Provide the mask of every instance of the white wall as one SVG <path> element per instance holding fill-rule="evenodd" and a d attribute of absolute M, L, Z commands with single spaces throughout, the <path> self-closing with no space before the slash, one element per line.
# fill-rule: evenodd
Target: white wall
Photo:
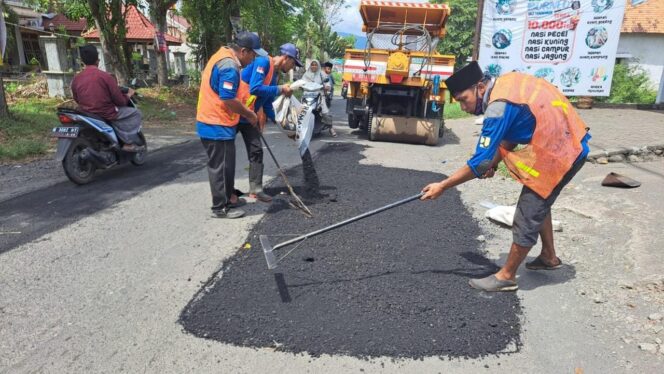
<path fill-rule="evenodd" d="M 618 55 L 629 54 L 634 60 L 629 63 L 631 65 L 636 64 L 645 70 L 649 75 L 653 89 L 658 89 L 664 72 L 664 34 L 626 33 L 621 33 L 618 49 Z"/>

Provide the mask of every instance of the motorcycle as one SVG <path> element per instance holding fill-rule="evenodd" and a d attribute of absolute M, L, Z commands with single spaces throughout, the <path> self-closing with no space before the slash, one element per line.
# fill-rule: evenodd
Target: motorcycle
<path fill-rule="evenodd" d="M 311 111 L 314 116 L 314 121 L 313 136 L 319 136 L 322 132 L 331 128 L 331 124 L 324 122 L 323 119 L 321 103 L 324 98 L 322 92 L 323 85 L 313 83 L 307 83 L 302 86 L 303 93 L 301 102 L 303 106 L 302 115 L 306 114 L 311 108 Z"/>
<path fill-rule="evenodd" d="M 73 183 L 81 185 L 92 182 L 96 169 L 108 169 L 122 164 L 131 163 L 136 166 L 144 165 L 147 155 L 147 143 L 143 132 L 139 131 L 138 136 L 140 140 L 136 145 L 140 147 L 139 152 L 128 152 L 122 149 L 122 145 L 118 138 L 116 131 L 111 124 L 98 116 L 75 109 L 59 107 L 57 113 L 60 123 L 64 126 L 53 127 L 52 136 L 58 138 L 55 160 L 62 162 L 63 168 L 66 175 Z M 136 107 L 135 97 L 131 97 L 129 106 Z M 128 91 L 127 87 L 122 87 L 123 94 Z"/>

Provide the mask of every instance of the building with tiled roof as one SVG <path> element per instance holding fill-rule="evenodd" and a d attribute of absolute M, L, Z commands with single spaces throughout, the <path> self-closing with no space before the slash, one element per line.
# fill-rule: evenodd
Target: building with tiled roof
<path fill-rule="evenodd" d="M 126 13 L 126 18 L 125 20 L 127 29 L 126 34 L 126 41 L 130 43 L 153 43 L 155 39 L 155 27 L 134 5 L 130 5 Z M 88 40 L 99 40 L 99 30 L 93 29 L 81 35 Z M 174 36 L 165 33 L 165 38 L 168 45 L 179 45 L 182 43 L 180 39 Z"/>
<path fill-rule="evenodd" d="M 658 89 L 657 103 L 664 103 L 664 58 L 661 53 L 664 49 L 664 0 L 626 0 L 625 12 L 617 54 L 618 62 L 637 65 L 646 71 L 650 78 L 653 88 Z"/>
<path fill-rule="evenodd" d="M 50 30 L 52 26 L 52 28 L 56 31 L 63 29 L 67 32 L 68 35 L 80 36 L 88 27 L 87 18 L 82 18 L 78 20 L 71 20 L 67 18 L 64 14 L 57 14 L 50 18 L 46 15 L 42 16 L 43 20 L 43 26 L 45 30 Z"/>

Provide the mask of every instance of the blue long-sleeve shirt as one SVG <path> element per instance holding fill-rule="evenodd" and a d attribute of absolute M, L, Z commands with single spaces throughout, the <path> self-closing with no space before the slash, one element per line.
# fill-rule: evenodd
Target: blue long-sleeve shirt
<path fill-rule="evenodd" d="M 277 85 L 278 78 L 278 74 L 274 73 L 271 81 L 269 85 L 264 85 L 264 80 L 266 76 L 270 71 L 269 57 L 255 57 L 253 62 L 247 66 L 242 71 L 241 78 L 243 82 L 249 84 L 250 90 L 250 94 L 256 96 L 255 106 L 254 107 L 256 113 L 262 108 L 268 118 L 274 120 L 275 114 L 272 103 L 279 93 L 279 89 Z M 240 122 L 245 123 L 249 123 L 245 118 L 241 118 Z"/>
<path fill-rule="evenodd" d="M 240 77 L 239 69 L 235 62 L 231 59 L 223 59 L 213 66 L 210 78 L 210 86 L 214 92 L 218 94 L 220 99 L 225 100 L 230 100 L 236 98 L 239 85 Z M 197 121 L 196 125 L 198 134 L 200 138 L 210 140 L 231 140 L 235 139 L 237 126 L 219 126 L 222 124 L 209 124 Z"/>
<path fill-rule="evenodd" d="M 479 138 L 475 153 L 466 163 L 477 177 L 481 177 L 484 173 L 480 165 L 491 161 L 495 155 L 502 141 L 504 141 L 515 144 L 527 144 L 531 141 L 535 128 L 536 121 L 534 116 L 527 105 L 520 105 L 500 101 L 502 102 L 492 102 L 487 108 L 480 137 Z M 588 141 L 591 137 L 588 132 L 581 141 L 583 149 L 576 162 L 585 158 L 589 152 Z"/>

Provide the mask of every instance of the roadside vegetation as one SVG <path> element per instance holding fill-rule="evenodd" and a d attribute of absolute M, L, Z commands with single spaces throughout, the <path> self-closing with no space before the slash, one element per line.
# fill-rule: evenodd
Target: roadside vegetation
<path fill-rule="evenodd" d="M 50 131 L 58 122 L 54 110 L 64 101 L 59 99 L 27 98 L 9 103 L 10 118 L 0 118 L 0 163 L 41 156 L 47 152 L 50 147 Z"/>
<path fill-rule="evenodd" d="M 610 96 L 596 98 L 597 102 L 617 103 L 654 104 L 657 96 L 657 91 L 652 88 L 652 83 L 644 70 L 634 65 L 616 64 L 614 70 Z"/>

